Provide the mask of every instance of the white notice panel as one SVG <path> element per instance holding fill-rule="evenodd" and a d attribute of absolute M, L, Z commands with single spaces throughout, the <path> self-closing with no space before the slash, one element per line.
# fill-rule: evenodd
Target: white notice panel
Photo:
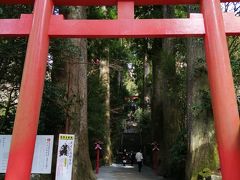
<path fill-rule="evenodd" d="M 64 134 L 60 134 L 59 137 L 58 149 L 57 160 L 56 175 L 56 179 L 54 180 L 71 180 L 72 171 L 73 157 L 74 139 L 74 135 Z"/>
<path fill-rule="evenodd" d="M 32 167 L 32 173 L 45 174 L 51 174 L 52 157 L 53 145 L 54 136 L 52 135 L 38 135 L 36 139 L 33 162 Z M 5 173 L 6 171 L 7 164 L 11 141 L 11 135 L 0 135 L 0 173 Z"/>
<path fill-rule="evenodd" d="M 5 173 L 6 171 L 8 159 L 9 152 L 11 140 L 11 136 L 9 135 L 0 135 L 0 173 Z"/>
<path fill-rule="evenodd" d="M 45 174 L 51 174 L 52 155 L 53 149 L 53 142 L 54 136 L 42 135 L 41 136 L 37 136 L 35 147 L 34 156 L 33 160 L 32 173 Z"/>

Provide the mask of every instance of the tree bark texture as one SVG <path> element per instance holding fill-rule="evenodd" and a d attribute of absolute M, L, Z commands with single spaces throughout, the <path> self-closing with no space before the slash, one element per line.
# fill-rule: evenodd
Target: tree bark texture
<path fill-rule="evenodd" d="M 216 149 L 215 134 L 212 113 L 208 97 L 209 88 L 206 69 L 205 55 L 203 47 L 203 39 L 195 38 L 187 38 L 187 56 L 186 54 L 187 61 L 187 118 L 188 140 L 188 151 L 186 171 L 186 180 L 192 180 L 196 179 L 197 174 L 204 168 L 208 168 L 212 170 L 216 170 L 219 166 L 217 150 Z M 194 12 L 198 11 L 198 8 L 189 7 L 189 12 Z"/>
<path fill-rule="evenodd" d="M 184 118 L 181 115 L 180 110 L 176 102 L 177 101 L 176 88 L 177 83 L 174 53 L 174 39 L 169 38 L 167 39 L 163 39 L 161 42 L 153 44 L 153 85 L 152 106 L 153 140 L 158 142 L 160 146 L 159 157 L 160 166 L 159 167 L 159 175 L 169 175 L 171 167 L 171 149 L 174 144 L 180 131 L 180 125 L 183 123 L 181 122 Z M 163 14 L 164 18 L 168 18 L 173 17 L 173 9 L 167 6 L 163 6 Z"/>
<path fill-rule="evenodd" d="M 73 163 L 72 180 L 95 180 L 96 178 L 93 172 L 89 154 L 88 135 L 88 129 L 87 106 L 87 39 L 78 39 L 72 38 L 64 41 L 63 46 L 64 49 L 60 52 L 60 61 L 62 61 L 55 71 L 53 76 L 54 81 L 60 86 L 66 90 L 66 95 L 64 100 L 66 104 L 66 127 L 65 132 L 70 134 L 74 134 L 75 136 L 74 152 Z M 69 19 L 82 19 L 86 18 L 86 10 L 84 7 L 76 6 L 74 7 L 70 7 L 67 15 L 65 16 Z"/>
<path fill-rule="evenodd" d="M 102 82 L 103 86 L 105 90 L 105 103 L 104 101 L 105 107 L 105 123 L 106 129 L 105 127 L 106 132 L 105 133 L 105 141 L 106 143 L 105 148 L 106 148 L 104 157 L 106 165 L 111 165 L 112 163 L 112 154 L 111 141 L 111 137 L 110 118 L 110 78 L 109 59 L 109 48 L 107 51 L 108 54 L 106 59 L 101 59 L 100 66 L 100 78 Z"/>
<path fill-rule="evenodd" d="M 152 53 L 152 58 L 151 56 L 152 62 L 153 85 L 152 96 L 151 104 L 152 108 L 152 114 L 151 112 L 152 118 L 152 124 L 153 130 L 152 132 L 153 140 L 158 142 L 159 143 L 163 141 L 163 132 L 159 128 L 163 126 L 163 110 L 162 99 L 161 99 L 163 91 L 162 92 L 163 76 L 161 69 L 161 66 L 160 51 L 162 47 L 162 45 L 161 40 L 158 40 L 156 39 L 153 44 Z"/>
<path fill-rule="evenodd" d="M 163 110 L 163 130 L 162 128 L 164 138 L 163 141 L 163 148 L 164 156 L 162 162 L 162 166 L 165 166 L 165 174 L 169 174 L 171 170 L 171 165 L 172 157 L 171 150 L 173 146 L 176 142 L 177 138 L 178 137 L 182 127 L 181 128 L 182 122 L 184 118 L 182 115 L 181 111 L 182 111 L 177 102 L 178 100 L 178 94 L 177 92 L 178 86 L 176 70 L 176 63 L 174 51 L 174 39 L 170 38 L 167 39 L 163 39 L 162 49 L 162 53 L 161 57 L 163 62 L 169 66 L 167 69 L 171 69 L 170 71 L 166 72 L 167 71 L 162 68 L 167 68 L 163 65 L 161 66 L 163 73 L 164 84 L 162 84 L 162 88 L 163 94 L 162 92 Z M 168 64 L 168 62 L 173 62 L 169 64 Z"/>
<path fill-rule="evenodd" d="M 151 72 L 151 65 L 149 61 L 148 52 L 145 52 L 144 58 L 143 69 L 144 74 L 143 75 L 143 95 L 144 109 L 147 109 L 148 108 L 150 104 L 151 94 L 151 87 L 149 83 L 149 77 L 151 73 L 150 70 Z M 147 43 L 148 45 L 148 42 Z M 148 50 L 148 47 L 147 48 Z"/>

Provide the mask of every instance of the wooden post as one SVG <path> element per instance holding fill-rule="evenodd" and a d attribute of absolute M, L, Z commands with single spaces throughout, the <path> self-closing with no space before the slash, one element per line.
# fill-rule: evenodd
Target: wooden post
<path fill-rule="evenodd" d="M 210 86 L 215 124 L 216 134 L 221 165 L 221 169 L 223 180 L 236 180 L 240 179 L 240 173 L 239 169 L 240 165 L 240 147 L 239 124 L 239 116 L 237 102 L 234 87 L 229 56 L 226 38 L 224 23 L 222 14 L 220 6 L 220 0 L 201 0 L 201 10 L 203 14 L 206 34 L 205 35 L 205 45 L 207 61 L 208 70 L 208 74 Z"/>
<path fill-rule="evenodd" d="M 20 92 L 19 102 L 18 104 L 14 126 L 12 140 L 9 157 L 7 169 L 6 176 L 5 180 L 29 180 L 31 172 L 35 143 L 38 126 L 42 97 L 45 77 L 49 43 L 48 30 L 50 19 L 51 13 L 52 15 L 53 4 L 51 0 L 35 0 L 32 29 L 31 30 L 29 38 L 27 51 L 24 68 Z"/>

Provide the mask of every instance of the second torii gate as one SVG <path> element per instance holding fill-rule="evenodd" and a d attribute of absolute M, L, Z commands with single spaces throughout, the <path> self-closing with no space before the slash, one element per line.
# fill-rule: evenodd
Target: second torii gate
<path fill-rule="evenodd" d="M 128 38 L 155 37 L 153 38 L 174 37 L 204 37 L 210 86 L 218 147 L 220 158 L 222 174 L 224 180 L 240 180 L 240 149 L 239 116 L 231 69 L 226 38 L 226 35 L 240 35 L 240 20 L 232 14 L 222 14 L 220 7 L 220 0 L 0 0 L 0 4 L 34 4 L 34 14 L 22 15 L 20 19 L 0 19 L 0 36 L 29 36 L 28 45 L 23 74 L 17 111 L 14 125 L 12 141 L 6 175 L 6 180 L 29 180 L 30 176 L 35 143 L 44 83 L 49 43 L 49 39 L 54 37 L 103 38 L 118 38 L 123 37 Z M 165 5 L 168 4 L 200 4 L 202 14 L 191 14 L 190 18 L 182 19 L 134 19 L 134 5 Z M 118 5 L 118 19 L 114 20 L 64 20 L 62 15 L 57 16 L 52 15 L 53 5 L 78 5 L 83 6 L 114 5 Z M 238 1 L 236 0 L 221 0 L 223 2 Z"/>

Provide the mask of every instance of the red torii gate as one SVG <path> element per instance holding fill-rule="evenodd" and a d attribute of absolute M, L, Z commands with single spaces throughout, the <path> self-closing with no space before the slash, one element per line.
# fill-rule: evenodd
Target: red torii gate
<path fill-rule="evenodd" d="M 34 4 L 34 14 L 22 15 L 20 19 L 0 19 L 0 36 L 29 36 L 28 45 L 23 74 L 17 111 L 15 120 L 7 170 L 5 180 L 26 180 L 30 178 L 33 155 L 39 117 L 46 67 L 49 43 L 49 38 L 54 37 L 115 38 L 125 37 L 129 38 L 150 37 L 162 38 L 163 37 L 204 37 L 210 86 L 218 147 L 220 158 L 222 174 L 224 180 L 240 180 L 240 149 L 239 116 L 236 98 L 232 76 L 227 44 L 226 35 L 240 35 L 240 20 L 232 14 L 222 14 L 220 7 L 220 0 L 0 0 L 0 4 Z M 114 20 L 64 20 L 62 16 L 58 16 L 52 15 L 53 5 L 78 5 L 85 6 L 108 5 L 118 5 L 118 19 Z M 200 4 L 202 14 L 191 14 L 190 18 L 182 19 L 134 19 L 134 5 L 165 5 L 168 4 Z M 240 1 L 240 0 L 222 0 L 221 2 L 225 2 Z"/>

